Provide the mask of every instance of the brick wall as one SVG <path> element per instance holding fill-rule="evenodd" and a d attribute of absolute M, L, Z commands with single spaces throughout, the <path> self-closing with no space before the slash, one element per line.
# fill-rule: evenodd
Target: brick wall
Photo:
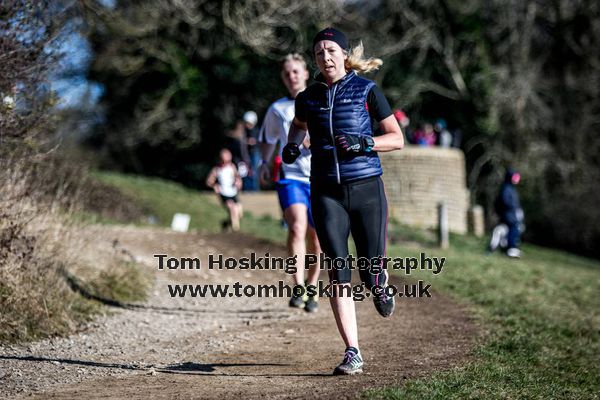
<path fill-rule="evenodd" d="M 464 156 L 462 150 L 431 147 L 406 146 L 403 150 L 379 154 L 384 170 L 383 180 L 389 205 L 390 215 L 400 222 L 409 225 L 424 227 L 437 227 L 437 204 L 444 199 L 448 208 L 449 230 L 458 233 L 467 233 L 467 213 L 469 206 L 469 193 L 466 187 L 466 172 Z"/>

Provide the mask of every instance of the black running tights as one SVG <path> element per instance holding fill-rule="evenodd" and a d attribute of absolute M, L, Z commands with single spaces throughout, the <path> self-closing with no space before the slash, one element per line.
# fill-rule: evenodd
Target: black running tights
<path fill-rule="evenodd" d="M 317 234 L 322 248 L 326 256 L 330 258 L 342 258 L 346 259 L 349 253 L 348 246 L 348 240 L 350 232 L 355 242 L 357 252 L 356 256 L 369 259 L 385 256 L 385 251 L 387 231 L 387 202 L 381 177 L 373 177 L 345 184 L 334 184 L 312 183 L 311 188 L 311 208 Z M 368 269 L 359 269 L 360 277 L 365 286 L 370 289 L 375 285 L 383 285 L 387 279 L 387 272 L 381 271 L 376 273 Z M 352 270 L 347 262 L 342 268 L 329 268 L 329 279 L 338 283 L 350 283 Z M 357 268 L 357 263 L 353 263 L 353 267 Z"/>

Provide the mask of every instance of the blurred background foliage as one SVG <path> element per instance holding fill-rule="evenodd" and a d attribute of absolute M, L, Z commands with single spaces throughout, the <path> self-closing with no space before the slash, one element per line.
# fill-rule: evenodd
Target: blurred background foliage
<path fill-rule="evenodd" d="M 313 0 L 309 2 L 285 0 L 182 1 L 178 0 L 116 1 L 81 0 L 64 2 L 67 19 L 80 21 L 73 27 L 90 42 L 92 56 L 86 78 L 103 86 L 102 99 L 84 110 L 67 109 L 53 115 L 61 120 L 63 143 L 68 135 L 100 168 L 172 179 L 196 188 L 203 186 L 203 179 L 223 142 L 224 134 L 246 110 L 255 110 L 261 117 L 272 101 L 287 94 L 279 78 L 277 59 L 293 50 L 305 54 L 315 72 L 309 48 L 313 34 L 331 24 L 345 31 L 353 44 L 363 41 L 368 56 L 380 57 L 385 62 L 381 70 L 369 76 L 382 87 L 392 106 L 404 109 L 413 122 L 445 118 L 450 128 L 460 128 L 463 135 L 462 147 L 467 157 L 468 184 L 473 200 L 490 210 L 507 165 L 520 169 L 523 179 L 520 189 L 526 213 L 527 240 L 600 257 L 600 208 L 600 195 L 596 187 L 600 179 L 600 98 L 600 5 L 594 0 L 384 0 L 370 1 Z M 5 93 L 12 83 L 6 81 L 0 88 Z M 81 123 L 92 115 L 94 123 Z"/>

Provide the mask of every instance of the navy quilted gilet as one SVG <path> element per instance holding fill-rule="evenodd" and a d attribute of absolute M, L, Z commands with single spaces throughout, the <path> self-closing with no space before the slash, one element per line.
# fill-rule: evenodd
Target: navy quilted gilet
<path fill-rule="evenodd" d="M 366 106 L 368 93 L 375 83 L 359 76 L 355 72 L 351 72 L 330 88 L 323 81 L 318 81 L 306 89 L 307 117 L 308 130 L 310 135 L 312 156 L 311 165 L 311 181 L 316 182 L 346 183 L 381 175 L 382 170 L 379 158 L 376 152 L 371 152 L 355 155 L 344 154 L 335 148 L 333 138 L 339 134 L 356 135 L 372 135 L 373 131 L 369 113 Z"/>

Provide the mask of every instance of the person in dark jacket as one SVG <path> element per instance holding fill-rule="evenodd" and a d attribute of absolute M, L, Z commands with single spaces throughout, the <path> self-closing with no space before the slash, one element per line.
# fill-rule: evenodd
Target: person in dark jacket
<path fill-rule="evenodd" d="M 506 254 L 510 257 L 518 258 L 521 254 L 519 249 L 521 228 L 523 221 L 523 214 L 516 186 L 520 181 L 520 174 L 511 168 L 506 171 L 505 179 L 501 186 L 500 191 L 495 202 L 495 210 L 500 220 L 499 226 L 495 228 L 489 250 L 492 251 L 500 244 L 502 244 L 504 234 L 506 234 Z M 494 240 L 495 236 L 499 239 Z M 505 227 L 500 226 L 505 224 Z"/>
<path fill-rule="evenodd" d="M 374 82 L 358 76 L 357 72 L 365 73 L 378 68 L 383 63 L 378 59 L 363 59 L 362 44 L 350 50 L 345 34 L 335 29 L 328 28 L 315 35 L 312 50 L 320 73 L 315 82 L 297 96 L 295 103 L 295 117 L 290 127 L 287 144 L 282 153 L 283 162 L 291 163 L 301 154 L 299 146 L 309 132 L 311 144 L 311 209 L 318 237 L 325 254 L 330 260 L 342 261 L 341 265 L 330 266 L 328 275 L 335 292 L 330 301 L 338 329 L 346 346 L 343 362 L 334 369 L 334 374 L 354 375 L 362 372 L 363 361 L 358 345 L 358 334 L 354 301 L 351 289 L 351 266 L 348 261 L 348 239 L 351 232 L 356 245 L 358 257 L 368 260 L 384 257 L 387 232 L 387 203 L 381 177 L 383 170 L 377 153 L 401 149 L 404 145 L 403 135 L 387 101 Z M 394 309 L 394 297 L 387 295 L 388 275 L 381 262 L 370 262 L 369 268 L 358 268 L 363 285 L 372 292 L 376 310 L 384 317 L 390 317 Z M 380 134 L 375 136 L 374 124 L 378 125 Z"/>

